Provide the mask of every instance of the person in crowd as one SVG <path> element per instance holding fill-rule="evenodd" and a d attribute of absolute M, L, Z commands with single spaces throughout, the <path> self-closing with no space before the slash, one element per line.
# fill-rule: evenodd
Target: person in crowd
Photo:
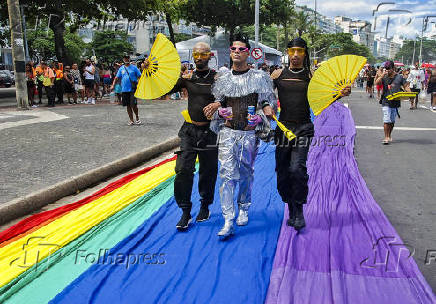
<path fill-rule="evenodd" d="M 54 84 L 56 76 L 53 69 L 54 67 L 54 63 L 52 63 L 50 67 L 45 62 L 41 62 L 41 66 L 43 71 L 43 84 L 48 100 L 48 107 L 55 107 L 55 103 L 56 93 L 54 89 Z"/>
<path fill-rule="evenodd" d="M 101 96 L 102 97 L 100 93 L 101 79 L 100 75 L 101 71 L 101 67 L 99 64 L 95 64 L 95 62 L 92 62 L 95 68 L 94 79 L 95 82 L 94 87 L 95 100 L 97 100 L 99 96 L 101 100 Z M 95 103 L 96 102 L 92 103 L 95 104 Z"/>
<path fill-rule="evenodd" d="M 77 104 L 77 93 L 75 89 L 75 82 L 73 74 L 72 75 L 70 66 L 65 66 L 64 73 L 64 91 L 67 96 L 68 103 L 71 104 Z M 73 101 L 70 101 L 72 97 Z"/>
<path fill-rule="evenodd" d="M 234 195 L 238 184 L 239 190 L 237 200 L 239 210 L 236 222 L 238 226 L 248 225 L 248 211 L 252 201 L 251 197 L 254 174 L 254 165 L 258 150 L 259 138 L 264 139 L 270 135 L 270 125 L 269 120 L 274 114 L 277 102 L 269 74 L 261 70 L 251 69 L 247 62 L 250 52 L 250 45 L 247 38 L 237 35 L 230 45 L 230 56 L 233 63 L 232 70 L 219 74 L 212 88 L 212 93 L 221 104 L 221 108 L 217 111 L 211 125 L 211 129 L 218 133 L 219 140 L 218 153 L 220 165 L 220 200 L 224 223 L 223 228 L 217 233 L 220 238 L 225 239 L 234 233 L 234 222 L 235 216 Z"/>
<path fill-rule="evenodd" d="M 90 104 L 95 104 L 95 67 L 92 63 L 90 59 L 86 59 L 85 65 L 83 69 L 84 82 L 85 86 L 85 92 L 86 98 L 85 103 Z"/>
<path fill-rule="evenodd" d="M 34 72 L 36 78 L 36 82 L 38 94 L 38 98 L 39 100 L 38 104 L 42 104 L 43 88 L 44 88 L 43 83 L 43 77 L 44 79 L 43 73 L 44 73 L 41 63 L 37 65 Z"/>
<path fill-rule="evenodd" d="M 57 103 L 59 104 L 63 104 L 64 86 L 63 68 L 63 64 L 57 61 L 54 62 L 54 67 L 53 69 L 55 73 L 55 81 L 54 88 L 56 93 L 57 99 Z"/>
<path fill-rule="evenodd" d="M 373 98 L 374 92 L 374 83 L 375 77 L 377 73 L 374 68 L 374 67 L 370 65 L 367 70 L 365 76 L 367 80 L 367 83 L 366 88 L 370 98 Z"/>
<path fill-rule="evenodd" d="M 419 64 L 420 63 L 416 62 L 413 69 L 409 72 L 408 77 L 406 78 L 412 92 L 416 92 L 417 94 L 415 98 L 410 98 L 410 109 L 417 109 L 419 98 L 419 93 L 424 89 L 425 79 L 425 74 L 423 70 L 419 68 Z"/>
<path fill-rule="evenodd" d="M 103 81 L 103 96 L 107 96 L 110 92 L 110 88 L 112 81 L 111 76 L 111 72 L 108 67 L 105 66 L 102 67 Z"/>
<path fill-rule="evenodd" d="M 393 61 L 387 61 L 384 65 L 384 70 L 382 75 L 376 79 L 375 84 L 383 84 L 383 93 L 380 102 L 382 105 L 383 114 L 384 132 L 385 137 L 382 141 L 382 144 L 387 145 L 392 142 L 392 136 L 391 136 L 395 123 L 397 115 L 399 114 L 398 109 L 401 105 L 401 100 L 396 100 L 388 101 L 387 96 L 400 91 L 403 89 L 406 91 L 410 91 L 410 89 L 406 79 L 403 78 L 402 74 L 396 72 L 395 66 Z"/>
<path fill-rule="evenodd" d="M 141 72 L 139 70 L 136 66 L 131 64 L 130 60 L 130 56 L 126 54 L 123 57 L 124 65 L 120 67 L 115 78 L 111 87 L 112 91 L 119 78 L 121 80 L 122 100 L 123 106 L 127 107 L 127 112 L 130 120 L 128 124 L 129 126 L 142 124 L 139 118 L 137 103 L 137 100 L 134 95 L 138 81 L 141 76 Z M 136 117 L 136 121 L 134 121 L 133 113 Z"/>
<path fill-rule="evenodd" d="M 117 103 L 120 105 L 122 105 L 122 94 L 121 83 L 119 79 L 115 82 L 115 84 L 114 91 L 116 95 L 117 99 Z M 120 67 L 121 67 L 121 63 L 117 62 L 115 62 L 113 68 L 113 73 L 111 79 L 115 79 L 116 76 Z"/>
<path fill-rule="evenodd" d="M 209 67 L 209 62 L 211 58 L 211 50 L 209 44 L 202 42 L 198 42 L 193 49 L 193 57 L 196 67 L 192 74 L 185 74 L 181 73 L 181 76 L 176 84 L 169 94 L 178 92 L 182 89 L 186 89 L 188 93 L 188 112 L 192 122 L 184 122 L 178 134 L 181 140 L 175 169 L 176 173 L 174 184 L 174 196 L 179 207 L 182 211 L 182 215 L 176 226 L 178 230 L 183 230 L 187 229 L 191 220 L 191 214 L 192 204 L 191 197 L 194 179 L 195 165 L 197 157 L 199 161 L 199 176 L 198 187 L 201 198 L 200 210 L 196 218 L 196 222 L 202 222 L 208 220 L 210 216 L 209 207 L 213 202 L 218 169 L 218 160 L 217 135 L 210 128 L 212 114 L 222 105 L 216 101 L 211 92 L 211 87 L 215 80 L 216 72 Z M 145 65 L 148 66 L 147 60 Z"/>
<path fill-rule="evenodd" d="M 436 70 L 434 67 L 431 71 L 430 69 L 430 74 L 427 85 L 427 92 L 430 96 L 431 100 L 431 110 L 436 111 Z"/>
<path fill-rule="evenodd" d="M 31 63 L 27 63 L 26 66 L 25 70 L 27 89 L 29 106 L 34 107 L 34 108 L 37 107 L 34 103 L 34 96 L 36 87 L 35 80 L 36 79 Z"/>
<path fill-rule="evenodd" d="M 82 103 L 84 102 L 84 91 L 82 79 L 81 74 L 79 70 L 78 65 L 77 63 L 73 63 L 72 68 L 70 71 L 71 76 L 73 77 L 74 85 L 74 90 L 76 94 L 76 103 L 78 98 L 80 96 Z"/>
<path fill-rule="evenodd" d="M 383 90 L 383 86 L 382 84 L 378 84 L 377 86 L 376 84 L 377 96 L 377 100 L 380 100 L 382 91 Z M 376 75 L 374 79 L 376 79 L 382 76 L 383 72 L 383 68 L 381 65 L 377 70 Z"/>

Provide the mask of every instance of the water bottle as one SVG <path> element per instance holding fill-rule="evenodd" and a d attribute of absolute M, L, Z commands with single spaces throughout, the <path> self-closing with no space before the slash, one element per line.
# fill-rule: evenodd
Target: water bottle
<path fill-rule="evenodd" d="M 109 95 L 110 101 L 110 103 L 115 103 L 115 92 L 111 92 Z"/>
<path fill-rule="evenodd" d="M 249 115 L 255 115 L 255 106 L 248 106 L 247 111 Z M 253 123 L 251 123 L 248 119 L 248 125 L 253 125 Z"/>

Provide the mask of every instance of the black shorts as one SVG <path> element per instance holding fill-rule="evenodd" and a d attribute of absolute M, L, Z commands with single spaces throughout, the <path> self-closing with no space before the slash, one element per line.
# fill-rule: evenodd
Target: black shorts
<path fill-rule="evenodd" d="M 122 102 L 123 106 L 126 106 L 131 105 L 129 106 L 137 105 L 137 101 L 135 97 L 134 96 L 134 92 L 122 92 Z"/>
<path fill-rule="evenodd" d="M 90 88 L 94 88 L 95 81 L 91 79 L 85 79 L 84 81 L 85 87 Z"/>

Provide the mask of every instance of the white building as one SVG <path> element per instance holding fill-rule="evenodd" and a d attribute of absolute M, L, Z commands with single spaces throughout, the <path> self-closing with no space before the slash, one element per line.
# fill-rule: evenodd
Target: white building
<path fill-rule="evenodd" d="M 436 23 L 430 23 L 431 26 L 430 29 L 431 30 L 427 29 L 428 30 L 424 33 L 424 37 L 426 37 L 428 39 L 435 39 L 436 41 Z"/>
<path fill-rule="evenodd" d="M 335 24 L 334 20 L 323 15 L 321 15 L 318 11 L 316 14 L 316 28 L 322 32 L 325 33 L 342 33 L 343 31 L 341 27 Z M 315 12 L 313 9 L 309 8 L 306 6 L 296 6 L 296 11 L 298 12 L 303 11 L 307 14 L 309 19 L 311 20 L 315 20 Z"/>
<path fill-rule="evenodd" d="M 374 49 L 374 33 L 371 32 L 371 23 L 367 21 L 363 20 L 352 20 L 351 18 L 340 16 L 334 18 L 335 24 L 341 27 L 344 33 L 351 33 L 353 36 L 353 40 L 358 43 L 362 45 L 367 46 L 372 52 Z"/>
<path fill-rule="evenodd" d="M 383 57 L 391 59 L 394 59 L 396 55 L 399 51 L 401 48 L 403 44 L 403 40 L 400 36 L 396 35 L 392 38 L 384 38 L 386 37 L 380 35 L 376 35 L 375 38 L 375 50 L 374 55 L 377 57 Z"/>

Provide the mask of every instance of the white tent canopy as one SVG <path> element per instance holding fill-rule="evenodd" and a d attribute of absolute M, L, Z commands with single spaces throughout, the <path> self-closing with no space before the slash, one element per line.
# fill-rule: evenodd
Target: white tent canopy
<path fill-rule="evenodd" d="M 229 63 L 230 50 L 229 49 L 229 35 L 222 31 L 216 33 L 214 37 L 204 35 L 191 39 L 177 43 L 175 44 L 182 61 L 188 61 L 193 64 L 192 55 L 191 56 L 192 50 L 196 43 L 203 42 L 209 43 L 215 58 L 212 60 L 210 66 L 216 68 L 223 66 L 225 63 Z M 283 53 L 261 43 L 259 43 L 259 48 L 261 48 L 264 54 L 263 58 L 256 60 L 250 57 L 250 62 L 262 63 L 265 62 L 270 65 L 275 64 L 280 64 L 280 60 Z M 251 47 L 254 48 L 256 42 L 250 40 Z"/>

